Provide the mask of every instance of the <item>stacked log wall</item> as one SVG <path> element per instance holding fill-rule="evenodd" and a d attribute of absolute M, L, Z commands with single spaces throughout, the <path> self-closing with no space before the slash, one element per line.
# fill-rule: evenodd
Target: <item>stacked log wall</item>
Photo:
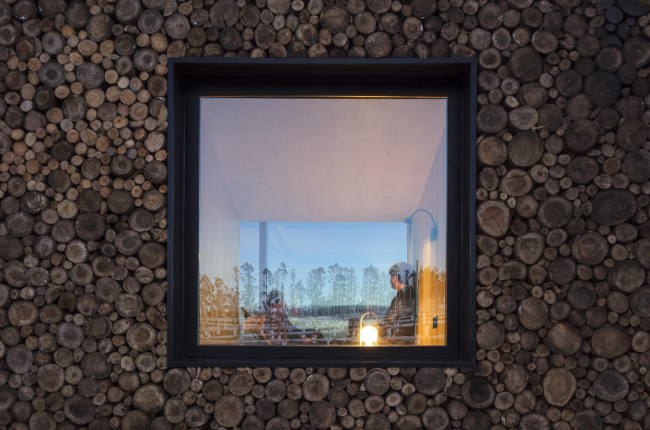
<path fill-rule="evenodd" d="M 314 428 L 355 429 L 552 429 L 557 430 L 650 429 L 650 219 L 650 108 L 650 5 L 644 0 L 516 0 L 493 2 L 482 0 L 122 0 L 0 0 L 0 428 L 17 430 L 241 428 L 245 430 Z M 166 368 L 166 203 L 167 61 L 180 55 L 269 58 L 382 58 L 477 57 L 478 61 L 477 309 L 477 367 L 472 369 L 354 368 Z"/>

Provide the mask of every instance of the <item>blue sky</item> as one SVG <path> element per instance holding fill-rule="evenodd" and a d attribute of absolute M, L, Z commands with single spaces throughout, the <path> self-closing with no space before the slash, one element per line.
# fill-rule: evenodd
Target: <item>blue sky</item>
<path fill-rule="evenodd" d="M 316 223 L 294 222 L 268 222 L 269 238 L 268 266 L 275 271 L 283 261 L 289 270 L 296 269 L 299 279 L 305 277 L 310 270 L 320 267 L 326 268 L 330 265 L 336 263 L 340 266 L 354 267 L 360 282 L 362 275 L 362 269 L 372 264 L 382 270 L 387 271 L 392 264 L 406 260 L 407 226 L 403 223 L 376 222 L 362 223 Z M 240 222 L 240 264 L 250 262 L 258 272 L 259 252 L 259 223 L 249 222 Z"/>

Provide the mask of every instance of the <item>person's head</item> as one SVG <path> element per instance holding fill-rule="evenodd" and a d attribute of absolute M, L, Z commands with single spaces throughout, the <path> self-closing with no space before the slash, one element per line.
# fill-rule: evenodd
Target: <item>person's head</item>
<path fill-rule="evenodd" d="M 269 291 L 267 298 L 267 303 L 269 307 L 269 308 L 274 307 L 282 307 L 283 305 L 283 298 L 280 292 L 276 289 Z"/>
<path fill-rule="evenodd" d="M 398 291 L 410 285 L 410 281 L 412 276 L 411 266 L 406 262 L 401 262 L 393 265 L 389 270 L 390 280 L 392 288 Z"/>

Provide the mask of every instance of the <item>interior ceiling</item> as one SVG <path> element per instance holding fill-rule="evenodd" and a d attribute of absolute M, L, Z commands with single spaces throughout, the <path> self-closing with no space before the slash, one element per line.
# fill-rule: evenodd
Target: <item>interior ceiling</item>
<path fill-rule="evenodd" d="M 240 221 L 331 222 L 391 222 L 402 221 L 417 209 L 438 147 L 445 133 L 446 117 L 446 99 L 335 99 L 203 98 L 201 104 L 201 163 L 204 168 L 221 168 Z"/>

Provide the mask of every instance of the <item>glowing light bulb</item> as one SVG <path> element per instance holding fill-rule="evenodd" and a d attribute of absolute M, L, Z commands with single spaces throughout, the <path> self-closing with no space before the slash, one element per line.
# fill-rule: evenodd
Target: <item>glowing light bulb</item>
<path fill-rule="evenodd" d="M 361 330 L 360 337 L 362 345 L 369 346 L 375 345 L 377 342 L 377 338 L 378 336 L 376 327 L 372 326 L 366 326 Z"/>

